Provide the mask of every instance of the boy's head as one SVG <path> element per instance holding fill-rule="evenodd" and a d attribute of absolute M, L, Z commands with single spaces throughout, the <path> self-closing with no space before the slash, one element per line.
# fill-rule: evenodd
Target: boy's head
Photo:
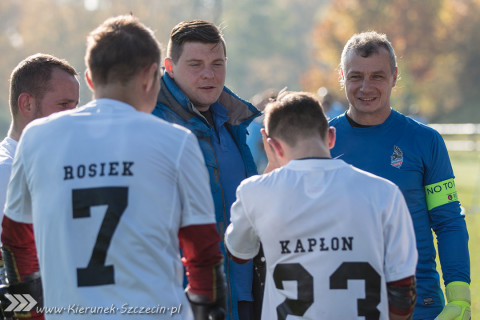
<path fill-rule="evenodd" d="M 320 102 L 314 94 L 303 92 L 287 92 L 282 93 L 274 100 L 267 105 L 265 109 L 265 129 L 268 137 L 281 139 L 291 147 L 295 147 L 299 140 L 308 139 L 317 136 L 323 140 L 327 137 L 329 125 L 327 119 Z"/>
<path fill-rule="evenodd" d="M 159 65 L 161 52 L 157 41 L 152 30 L 147 27 L 132 15 L 125 15 L 108 19 L 89 34 L 87 41 L 87 48 L 85 60 L 91 80 L 95 86 L 103 86 L 113 82 L 118 82 L 122 84 L 126 84 L 146 67 L 155 63 Z"/>

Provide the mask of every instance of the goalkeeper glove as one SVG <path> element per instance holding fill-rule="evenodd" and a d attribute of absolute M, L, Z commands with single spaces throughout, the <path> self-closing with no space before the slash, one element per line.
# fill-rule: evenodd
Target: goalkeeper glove
<path fill-rule="evenodd" d="M 470 307 L 471 303 L 471 298 L 469 286 L 466 282 L 459 281 L 455 281 L 450 283 L 446 287 L 446 291 L 447 303 L 442 312 L 434 320 L 471 320 L 471 311 Z"/>

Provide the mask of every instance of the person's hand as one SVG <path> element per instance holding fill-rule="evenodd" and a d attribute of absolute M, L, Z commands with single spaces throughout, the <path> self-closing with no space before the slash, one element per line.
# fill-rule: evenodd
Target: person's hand
<path fill-rule="evenodd" d="M 262 128 L 261 131 L 264 149 L 268 160 L 268 163 L 264 171 L 264 173 L 268 173 L 280 167 L 282 167 L 281 166 L 278 161 L 276 154 L 272 146 L 267 141 L 268 137 L 264 128 Z"/>
<path fill-rule="evenodd" d="M 469 286 L 467 283 L 460 281 L 455 281 L 450 283 L 446 287 L 446 291 L 447 303 L 442 312 L 434 320 L 471 320 L 471 311 L 470 307 L 471 303 L 471 298 Z"/>

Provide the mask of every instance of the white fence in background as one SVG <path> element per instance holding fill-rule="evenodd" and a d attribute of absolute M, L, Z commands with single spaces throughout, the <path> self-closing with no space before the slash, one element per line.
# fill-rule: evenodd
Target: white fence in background
<path fill-rule="evenodd" d="M 480 151 L 480 124 L 465 123 L 463 124 L 427 124 L 431 127 L 437 130 L 443 137 L 449 152 L 454 151 Z M 469 209 L 468 212 L 478 214 L 480 213 L 480 175 L 472 173 L 472 179 L 475 179 L 475 185 L 470 205 L 467 204 Z"/>
<path fill-rule="evenodd" d="M 429 124 L 427 125 L 435 129 L 443 136 L 448 150 L 451 151 L 480 151 L 480 124 L 466 123 L 461 124 Z"/>

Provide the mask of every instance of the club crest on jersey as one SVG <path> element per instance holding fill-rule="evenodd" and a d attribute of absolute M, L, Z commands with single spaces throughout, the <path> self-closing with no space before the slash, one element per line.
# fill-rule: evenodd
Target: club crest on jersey
<path fill-rule="evenodd" d="M 391 156 L 391 165 L 394 167 L 399 168 L 402 166 L 403 162 L 403 153 L 401 149 L 399 147 L 395 146 L 394 147 L 394 151 L 392 155 Z"/>

